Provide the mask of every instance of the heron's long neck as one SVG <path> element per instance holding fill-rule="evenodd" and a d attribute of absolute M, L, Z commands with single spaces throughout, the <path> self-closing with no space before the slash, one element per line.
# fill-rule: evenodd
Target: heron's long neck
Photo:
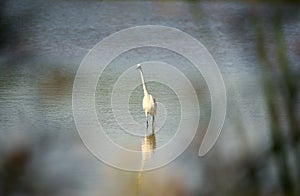
<path fill-rule="evenodd" d="M 139 68 L 140 72 L 143 88 L 144 92 L 144 95 L 149 94 L 147 90 L 147 88 L 145 84 L 143 73 L 141 67 L 140 70 Z"/>

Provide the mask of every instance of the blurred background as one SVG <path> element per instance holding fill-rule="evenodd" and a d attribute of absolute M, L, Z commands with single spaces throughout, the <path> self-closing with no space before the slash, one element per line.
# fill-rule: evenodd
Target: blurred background
<path fill-rule="evenodd" d="M 0 5 L 0 195 L 206 195 L 300 195 L 300 44 L 300 2 L 296 0 L 283 1 L 278 0 L 204 1 L 149 1 L 47 0 L 1 0 Z M 200 98 L 201 116 L 198 133 L 192 143 L 182 155 L 165 167 L 147 172 L 128 172 L 116 169 L 104 164 L 91 155 L 82 142 L 77 132 L 72 114 L 72 87 L 77 68 L 89 50 L 97 43 L 110 34 L 129 27 L 148 24 L 170 26 L 184 31 L 202 42 L 213 56 L 221 70 L 227 90 L 228 107 L 224 127 L 216 144 L 210 152 L 203 157 L 198 157 L 198 150 L 210 118 L 210 101 L 207 87 L 200 73 L 194 72 L 185 60 L 159 49 L 140 49 L 124 55 L 117 61 L 113 62 L 105 77 L 115 80 L 121 74 L 113 68 L 124 62 L 134 63 L 138 60 L 127 60 L 133 56 L 138 58 L 143 55 L 150 60 L 163 60 L 169 62 L 176 61 L 182 63 L 182 70 L 189 76 Z M 143 152 L 142 163 L 151 157 L 157 145 L 161 145 L 174 134 L 175 130 L 139 138 L 136 142 Z M 132 99 L 133 116 L 140 118 L 136 111 L 143 112 Z M 99 86 L 97 93 L 99 98 L 108 92 L 106 86 Z M 109 131 L 111 129 L 110 116 L 103 116 Z M 170 127 L 176 126 L 176 116 L 169 121 Z M 99 113 L 104 112 L 106 108 L 101 108 L 102 102 L 98 102 Z M 175 96 L 169 89 L 165 89 L 166 96 Z M 141 90 L 136 91 L 137 103 L 141 97 Z M 116 141 L 124 137 L 114 133 Z M 155 92 L 155 84 L 148 84 Z"/>

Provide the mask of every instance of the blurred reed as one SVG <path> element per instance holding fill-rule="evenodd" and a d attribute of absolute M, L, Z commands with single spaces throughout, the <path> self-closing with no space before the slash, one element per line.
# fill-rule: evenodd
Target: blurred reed
<path fill-rule="evenodd" d="M 240 37 L 237 39 L 249 39 L 249 35 L 247 31 L 252 31 L 253 35 L 254 55 L 255 53 L 258 65 L 257 65 L 261 78 L 260 82 L 263 88 L 265 104 L 267 110 L 269 130 L 269 142 L 266 149 L 263 149 L 259 152 L 253 152 L 248 144 L 249 142 L 246 134 L 246 130 L 240 117 L 237 115 L 233 127 L 239 139 L 242 141 L 240 147 L 244 153 L 235 160 L 232 160 L 227 163 L 222 160 L 221 156 L 217 150 L 209 155 L 205 158 L 204 175 L 204 189 L 199 191 L 201 194 L 226 195 L 300 195 L 300 144 L 299 140 L 300 134 L 299 103 L 300 99 L 300 69 L 299 64 L 294 60 L 288 59 L 292 56 L 299 56 L 299 35 L 294 41 L 294 52 L 287 45 L 288 38 L 284 31 L 285 24 L 295 24 L 299 15 L 297 9 L 300 5 L 298 0 L 284 1 L 266 1 L 241 1 L 247 4 L 250 8 L 244 10 L 235 18 L 228 13 L 221 13 L 231 19 L 226 27 L 234 29 L 234 36 Z M 190 6 L 190 10 L 194 17 L 195 23 L 202 21 L 202 25 L 209 27 L 209 24 L 203 23 L 203 7 L 201 1 L 193 1 Z M 277 176 L 275 180 L 272 172 L 274 164 L 275 166 L 275 172 Z M 276 181 L 270 185 L 265 181 Z M 229 93 L 229 97 L 234 96 L 234 94 Z M 242 26 L 239 28 L 233 28 L 236 26 Z M 240 1 L 232 1 L 236 3 Z"/>
<path fill-rule="evenodd" d="M 300 181 L 300 157 L 299 138 L 300 134 L 299 125 L 299 118 L 297 112 L 299 112 L 299 106 L 298 106 L 300 86 L 299 80 L 300 74 L 299 68 L 295 69 L 295 65 L 292 65 L 288 58 L 288 52 L 284 35 L 283 28 L 284 23 L 283 16 L 282 4 L 276 3 L 274 6 L 274 14 L 271 23 L 273 34 L 272 40 L 275 48 L 273 54 L 269 55 L 266 46 L 265 29 L 259 17 L 254 18 L 254 24 L 257 37 L 256 43 L 257 49 L 257 55 L 262 68 L 263 78 L 262 84 L 264 88 L 266 103 L 270 119 L 270 133 L 272 144 L 270 148 L 270 154 L 274 157 L 276 164 L 281 186 L 284 194 L 287 195 L 299 195 L 300 193 L 299 187 Z"/>

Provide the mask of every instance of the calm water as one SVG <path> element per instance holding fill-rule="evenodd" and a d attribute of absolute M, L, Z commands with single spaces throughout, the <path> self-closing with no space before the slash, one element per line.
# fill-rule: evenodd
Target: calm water
<path fill-rule="evenodd" d="M 12 9 L 21 10 L 33 7 L 34 17 L 22 30 L 24 34 L 24 50 L 30 51 L 32 55 L 29 59 L 19 61 L 9 66 L 2 65 L 0 76 L 0 138 L 12 138 L 17 135 L 24 135 L 31 138 L 38 137 L 41 133 L 41 129 L 54 135 L 58 143 L 62 144 L 63 148 L 67 151 L 71 138 L 80 142 L 73 119 L 71 97 L 73 80 L 77 69 L 81 61 L 87 53 L 94 45 L 107 36 L 115 32 L 132 26 L 152 24 L 169 26 L 181 29 L 201 41 L 213 55 L 223 75 L 228 95 L 228 112 L 223 131 L 217 144 L 223 153 L 233 157 L 240 153 L 236 147 L 238 142 L 232 124 L 238 116 L 245 128 L 252 149 L 258 148 L 267 142 L 267 130 L 266 117 L 261 90 L 259 83 L 259 70 L 255 59 L 253 35 L 250 31 L 243 39 L 236 36 L 239 28 L 248 28 L 246 25 L 242 27 L 229 24 L 231 18 L 239 18 L 248 5 L 231 3 L 217 4 L 206 3 L 196 4 L 188 2 L 130 2 L 60 1 L 27 4 L 25 0 L 22 5 L 17 3 L 12 5 Z M 109 65 L 99 80 L 96 93 L 96 103 L 99 120 L 112 140 L 120 145 L 135 149 L 148 148 L 153 149 L 162 145 L 169 141 L 176 132 L 180 115 L 180 105 L 176 94 L 168 87 L 159 83 L 151 82 L 147 84 L 150 92 L 154 95 L 157 101 L 164 105 L 168 114 L 161 130 L 150 138 L 136 137 L 123 131 L 117 123 L 114 118 L 110 103 L 111 92 L 114 84 L 123 71 L 141 61 L 163 61 L 178 67 L 191 81 L 197 93 L 201 110 L 201 118 L 199 122 L 199 132 L 205 130 L 209 121 L 210 113 L 210 101 L 208 89 L 203 78 L 187 60 L 169 51 L 156 48 L 140 48 L 121 55 Z M 129 103 L 129 109 L 133 119 L 141 124 L 145 124 L 145 118 L 141 104 L 143 95 L 141 84 L 132 93 Z M 299 21 L 298 26 L 286 25 L 286 32 L 292 35 L 299 32 Z M 139 72 L 128 77 L 140 84 Z M 195 180 L 192 176 L 189 182 L 192 187 Z M 197 149 L 200 143 L 196 141 Z M 193 153 L 198 153 L 194 148 Z M 163 110 L 159 107 L 158 112 Z"/>
<path fill-rule="evenodd" d="M 241 107 L 242 113 L 250 113 L 251 117 L 245 121 L 249 122 L 256 114 L 258 119 L 262 118 L 260 91 L 257 82 L 256 67 L 251 56 L 242 56 L 238 53 L 241 49 L 253 47 L 249 40 L 236 40 L 231 37 L 234 30 L 226 28 L 225 24 L 208 14 L 209 10 L 217 10 L 224 11 L 219 15 L 226 14 L 226 10 L 231 11 L 234 16 L 238 15 L 243 6 L 232 4 L 218 6 L 211 4 L 195 4 L 183 2 L 164 3 L 163 2 L 78 2 L 58 1 L 54 3 L 17 4 L 13 5 L 20 10 L 26 10 L 27 6 L 35 10 L 34 18 L 24 29 L 26 45 L 24 47 L 34 51 L 34 59 L 27 62 L 21 62 L 17 64 L 15 69 L 8 69 L 1 73 L 2 110 L 3 114 L 1 126 L 11 129 L 16 125 L 15 121 L 25 118 L 32 124 L 40 124 L 64 130 L 56 133 L 61 139 L 61 135 L 74 135 L 74 124 L 71 109 L 71 90 L 73 77 L 79 64 L 90 48 L 108 35 L 122 29 L 138 25 L 153 24 L 164 25 L 181 29 L 203 42 L 213 55 L 221 70 L 228 90 L 234 94 L 230 101 L 238 103 Z M 122 143 L 131 141 L 122 134 L 114 120 L 107 101 L 110 95 L 114 83 L 125 69 L 124 65 L 133 65 L 139 62 L 152 60 L 161 61 L 177 66 L 192 82 L 199 97 L 201 109 L 206 112 L 202 112 L 200 126 L 206 127 L 209 119 L 209 93 L 201 74 L 185 59 L 169 51 L 161 49 L 142 48 L 122 54 L 109 66 L 103 76 L 103 83 L 99 82 L 98 86 L 96 102 L 100 119 L 108 130 L 109 134 L 113 134 L 113 139 Z M 150 83 L 149 88 L 159 101 L 168 108 L 175 107 L 175 110 L 168 110 L 171 115 L 167 118 L 166 131 L 161 132 L 158 136 L 158 144 L 166 142 L 176 132 L 175 128 L 178 122 L 178 101 L 173 91 L 165 86 Z M 130 101 L 130 111 L 134 119 L 141 123 L 145 120 L 141 108 L 142 92 L 141 87 L 133 92 Z M 139 80 L 139 73 L 134 76 Z M 122 7 L 122 12 L 117 8 Z M 251 33 L 247 37 L 251 37 Z"/>

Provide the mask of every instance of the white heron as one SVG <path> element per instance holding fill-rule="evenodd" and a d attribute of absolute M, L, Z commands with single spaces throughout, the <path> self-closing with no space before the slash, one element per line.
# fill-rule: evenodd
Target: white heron
<path fill-rule="evenodd" d="M 155 100 L 152 96 L 148 91 L 145 83 L 142 69 L 140 63 L 139 65 L 138 63 L 137 68 L 140 72 L 143 88 L 144 93 L 143 104 L 143 109 L 145 113 L 146 117 L 147 128 L 148 130 L 148 115 L 151 115 L 152 117 L 152 131 L 154 131 L 154 123 L 156 112 L 157 105 Z"/>

